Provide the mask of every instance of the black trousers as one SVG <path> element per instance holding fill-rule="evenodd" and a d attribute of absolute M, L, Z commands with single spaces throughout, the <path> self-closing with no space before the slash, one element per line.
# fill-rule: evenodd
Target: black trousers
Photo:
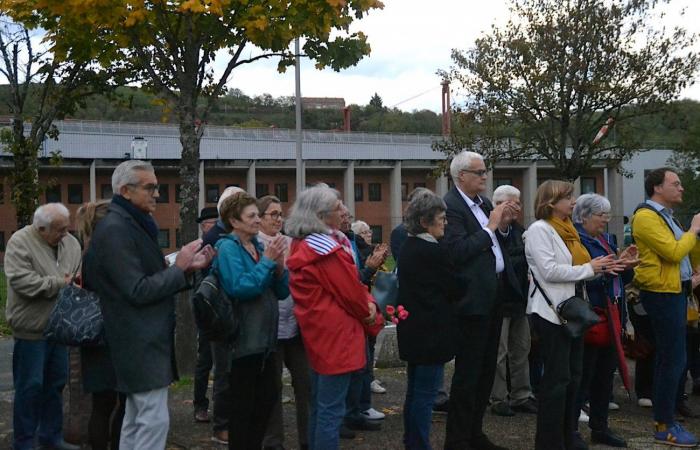
<path fill-rule="evenodd" d="M 538 398 L 538 408 L 535 446 L 536 450 L 569 450 L 573 448 L 573 438 L 579 414 L 577 407 L 577 397 L 582 375 L 583 353 L 583 338 L 572 339 L 564 331 L 563 327 L 543 319 L 534 313 L 532 317 L 540 339 L 540 347 L 544 368 Z"/>
<path fill-rule="evenodd" d="M 257 450 L 261 449 L 267 426 L 275 404 L 280 394 L 278 390 L 275 353 L 266 356 L 261 354 L 244 357 L 232 361 L 230 371 L 230 394 L 231 398 L 229 428 L 229 449 L 244 450 Z"/>
<path fill-rule="evenodd" d="M 618 365 L 617 351 L 614 343 L 603 347 L 598 347 L 584 344 L 581 386 L 577 398 L 576 410 L 580 411 L 587 399 L 590 405 L 590 412 L 589 429 L 596 431 L 606 431 L 608 427 L 608 420 L 609 404 L 612 393 L 614 376 L 615 371 Z M 574 423 L 577 427 L 578 421 Z"/>
<path fill-rule="evenodd" d="M 457 340 L 459 350 L 455 360 L 455 369 L 451 385 L 449 409 L 446 427 L 445 450 L 468 448 L 470 440 L 483 436 L 483 416 L 487 407 L 495 375 L 497 357 L 501 331 L 502 317 L 499 312 L 486 316 L 467 316 L 458 320 Z"/>

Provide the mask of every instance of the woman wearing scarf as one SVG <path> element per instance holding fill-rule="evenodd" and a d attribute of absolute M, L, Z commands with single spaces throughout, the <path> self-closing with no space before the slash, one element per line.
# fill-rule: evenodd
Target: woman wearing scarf
<path fill-rule="evenodd" d="M 587 445 L 575 431 L 578 414 L 576 407 L 576 398 L 582 374 L 583 338 L 571 338 L 566 334 L 554 309 L 561 302 L 575 295 L 577 282 L 593 278 L 600 273 L 616 273 L 619 269 L 613 255 L 591 259 L 571 220 L 571 215 L 574 205 L 572 183 L 548 179 L 538 189 L 535 200 L 535 216 L 538 220 L 531 225 L 524 235 L 526 257 L 531 273 L 527 311 L 540 338 L 541 355 L 546 368 L 540 385 L 535 448 L 541 450 L 586 449 Z M 553 306 L 545 300 L 542 291 L 546 293 Z M 535 279 L 542 290 L 534 285 Z"/>

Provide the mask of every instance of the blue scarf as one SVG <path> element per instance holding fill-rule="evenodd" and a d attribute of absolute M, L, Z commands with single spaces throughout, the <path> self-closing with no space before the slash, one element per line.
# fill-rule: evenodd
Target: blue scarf
<path fill-rule="evenodd" d="M 158 243 L 158 225 L 150 214 L 144 212 L 137 208 L 127 199 L 120 195 L 114 195 L 111 202 L 126 210 L 147 233 L 152 238 L 154 242 Z"/>

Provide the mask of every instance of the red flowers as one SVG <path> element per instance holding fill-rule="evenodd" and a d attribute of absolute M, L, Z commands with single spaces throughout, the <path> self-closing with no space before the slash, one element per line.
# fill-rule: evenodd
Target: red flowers
<path fill-rule="evenodd" d="M 408 310 L 406 310 L 402 305 L 398 305 L 395 309 L 392 305 L 387 305 L 385 309 L 386 313 L 388 317 L 394 324 L 398 324 L 400 320 L 404 320 L 408 318 L 409 314 Z"/>

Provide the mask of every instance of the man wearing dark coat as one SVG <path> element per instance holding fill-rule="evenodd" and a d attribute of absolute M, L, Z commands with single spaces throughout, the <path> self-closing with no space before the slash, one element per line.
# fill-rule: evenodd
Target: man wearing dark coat
<path fill-rule="evenodd" d="M 445 195 L 447 224 L 442 244 L 446 249 L 457 271 L 466 281 L 466 293 L 457 303 L 457 345 L 458 349 L 450 395 L 449 411 L 446 429 L 445 449 L 458 449 L 499 450 L 504 448 L 491 442 L 482 429 L 484 415 L 493 383 L 502 321 L 499 302 L 510 289 L 519 291 L 517 279 L 501 241 L 504 237 L 499 228 L 506 229 L 509 218 L 519 212 L 519 207 L 509 200 L 493 208 L 489 200 L 479 195 L 486 189 L 487 171 L 482 156 L 476 153 L 465 151 L 455 156 L 449 169 L 455 186 Z"/>
<path fill-rule="evenodd" d="M 174 354 L 175 294 L 188 286 L 187 273 L 204 268 L 211 262 L 214 252 L 210 246 L 202 247 L 201 240 L 191 242 L 180 250 L 173 265 L 168 267 L 158 243 L 158 227 L 152 215 L 155 210 L 159 186 L 151 163 L 130 159 L 118 165 L 112 176 L 113 198 L 107 215 L 96 227 L 85 259 L 86 273 L 100 297 L 104 319 L 105 335 L 116 374 L 117 390 L 126 394 L 126 409 L 120 437 L 120 449 L 165 449 L 169 425 L 167 402 L 167 387 L 178 377 Z"/>

